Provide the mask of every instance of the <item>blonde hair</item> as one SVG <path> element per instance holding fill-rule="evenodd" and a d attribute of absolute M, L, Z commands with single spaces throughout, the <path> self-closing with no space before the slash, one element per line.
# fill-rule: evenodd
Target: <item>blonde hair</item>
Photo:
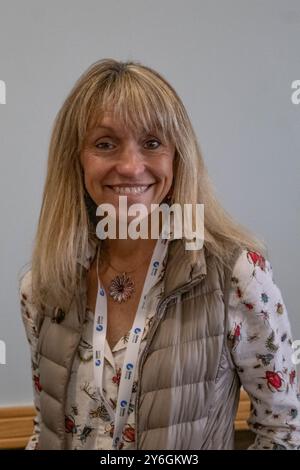
<path fill-rule="evenodd" d="M 204 246 L 224 264 L 228 264 L 230 256 L 235 247 L 239 246 L 265 255 L 266 246 L 245 228 L 233 220 L 217 199 L 212 182 L 209 177 L 195 133 L 183 103 L 171 85 L 156 71 L 136 61 L 121 62 L 110 58 L 98 61 L 90 66 L 75 84 L 56 116 L 50 142 L 47 171 L 41 207 L 31 260 L 32 288 L 33 299 L 36 305 L 44 306 L 50 298 L 52 303 L 66 310 L 83 276 L 76 260 L 86 255 L 89 239 L 93 239 L 99 242 L 89 216 L 85 197 L 86 193 L 80 156 L 87 130 L 95 125 L 105 111 L 110 110 L 130 129 L 150 132 L 154 129 L 175 145 L 174 172 L 172 201 L 180 204 L 191 203 L 204 203 Z M 192 262 L 196 262 L 200 251 L 187 251 L 185 255 L 190 257 Z"/>

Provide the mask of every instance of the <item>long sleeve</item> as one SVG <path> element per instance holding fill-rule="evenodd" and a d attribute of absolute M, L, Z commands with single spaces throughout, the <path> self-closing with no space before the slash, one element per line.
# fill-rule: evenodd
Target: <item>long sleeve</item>
<path fill-rule="evenodd" d="M 256 433 L 255 442 L 247 449 L 300 449 L 300 423 L 299 416 L 300 408 L 296 369 L 292 361 L 292 335 L 287 310 L 280 291 L 274 281 L 271 263 L 259 253 L 247 250 L 243 250 L 234 267 L 231 282 L 231 289 L 229 299 L 229 332 L 228 337 L 231 349 L 231 354 L 243 387 L 248 394 L 251 402 L 251 409 L 248 421 L 249 428 Z"/>
<path fill-rule="evenodd" d="M 36 325 L 37 312 L 31 301 L 31 295 L 30 291 L 31 287 L 31 273 L 29 270 L 23 278 L 20 285 L 19 294 L 20 298 L 21 314 L 26 334 L 27 340 L 30 346 L 31 360 L 31 366 L 33 389 L 33 395 L 34 403 L 37 413 L 33 421 L 34 427 L 32 435 L 26 446 L 25 450 L 36 450 L 39 442 L 40 424 L 40 398 L 39 396 L 41 388 L 39 381 L 39 373 L 37 357 L 37 345 L 38 337 Z"/>

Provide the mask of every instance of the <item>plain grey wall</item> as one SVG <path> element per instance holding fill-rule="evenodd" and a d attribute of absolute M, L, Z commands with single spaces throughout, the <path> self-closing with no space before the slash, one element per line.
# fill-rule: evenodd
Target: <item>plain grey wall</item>
<path fill-rule="evenodd" d="M 7 365 L 0 365 L 0 406 L 32 403 L 29 350 L 21 321 L 17 287 L 17 275 L 29 259 L 38 218 L 45 175 L 48 144 L 53 120 L 66 95 L 77 78 L 90 64 L 101 58 L 110 57 L 122 60 L 133 59 L 155 68 L 166 77 L 179 93 L 191 117 L 209 170 L 223 204 L 236 218 L 266 240 L 276 282 L 282 292 L 289 314 L 295 340 L 300 338 L 299 300 L 300 170 L 300 107 L 291 103 L 291 82 L 300 78 L 299 46 L 300 42 L 300 0 L 150 0 L 92 0 L 78 1 L 72 0 L 28 1 L 2 0 L 0 4 L 0 79 L 5 81 L 7 89 L 6 104 L 0 106 L 1 183 L 0 188 L 1 220 L 1 256 L 0 275 L 1 303 L 0 338 L 6 342 Z"/>

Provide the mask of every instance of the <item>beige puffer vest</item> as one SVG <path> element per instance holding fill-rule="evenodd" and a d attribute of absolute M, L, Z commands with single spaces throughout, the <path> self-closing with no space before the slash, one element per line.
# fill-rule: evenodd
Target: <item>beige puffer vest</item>
<path fill-rule="evenodd" d="M 201 251 L 201 261 L 192 266 L 185 255 L 184 241 L 180 239 L 170 241 L 165 277 L 165 293 L 158 305 L 156 314 L 147 338 L 147 342 L 139 363 L 135 413 L 136 431 L 136 449 L 172 449 L 176 450 L 219 449 L 232 449 L 234 445 L 234 421 L 238 405 L 240 382 L 231 358 L 227 337 L 227 310 L 229 289 L 232 269 L 241 251 L 237 248 L 231 260 L 231 270 L 220 268 L 215 257 L 207 253 L 205 247 Z M 65 449 L 65 404 L 72 364 L 80 339 L 86 304 L 86 282 L 83 282 L 78 298 L 71 306 L 70 310 L 65 316 L 60 309 L 55 309 L 55 318 L 52 311 L 45 310 L 45 316 L 41 324 L 38 346 L 40 379 L 42 390 L 40 396 L 41 430 L 38 449 Z"/>

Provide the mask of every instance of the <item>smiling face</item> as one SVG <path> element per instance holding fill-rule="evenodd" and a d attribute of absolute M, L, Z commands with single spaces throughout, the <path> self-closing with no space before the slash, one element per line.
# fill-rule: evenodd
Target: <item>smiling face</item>
<path fill-rule="evenodd" d="M 148 215 L 151 210 L 151 204 L 160 204 L 166 197 L 171 187 L 173 179 L 173 163 L 175 152 L 175 146 L 169 142 L 165 142 L 157 132 L 149 133 L 141 132 L 137 135 L 122 126 L 122 122 L 112 119 L 111 113 L 105 113 L 102 120 L 95 126 L 88 130 L 82 149 L 80 158 L 84 173 L 85 186 L 89 194 L 96 204 L 109 203 L 115 207 L 118 219 L 118 208 L 120 195 L 127 196 L 127 206 L 136 203 L 143 203 L 147 208 Z"/>

